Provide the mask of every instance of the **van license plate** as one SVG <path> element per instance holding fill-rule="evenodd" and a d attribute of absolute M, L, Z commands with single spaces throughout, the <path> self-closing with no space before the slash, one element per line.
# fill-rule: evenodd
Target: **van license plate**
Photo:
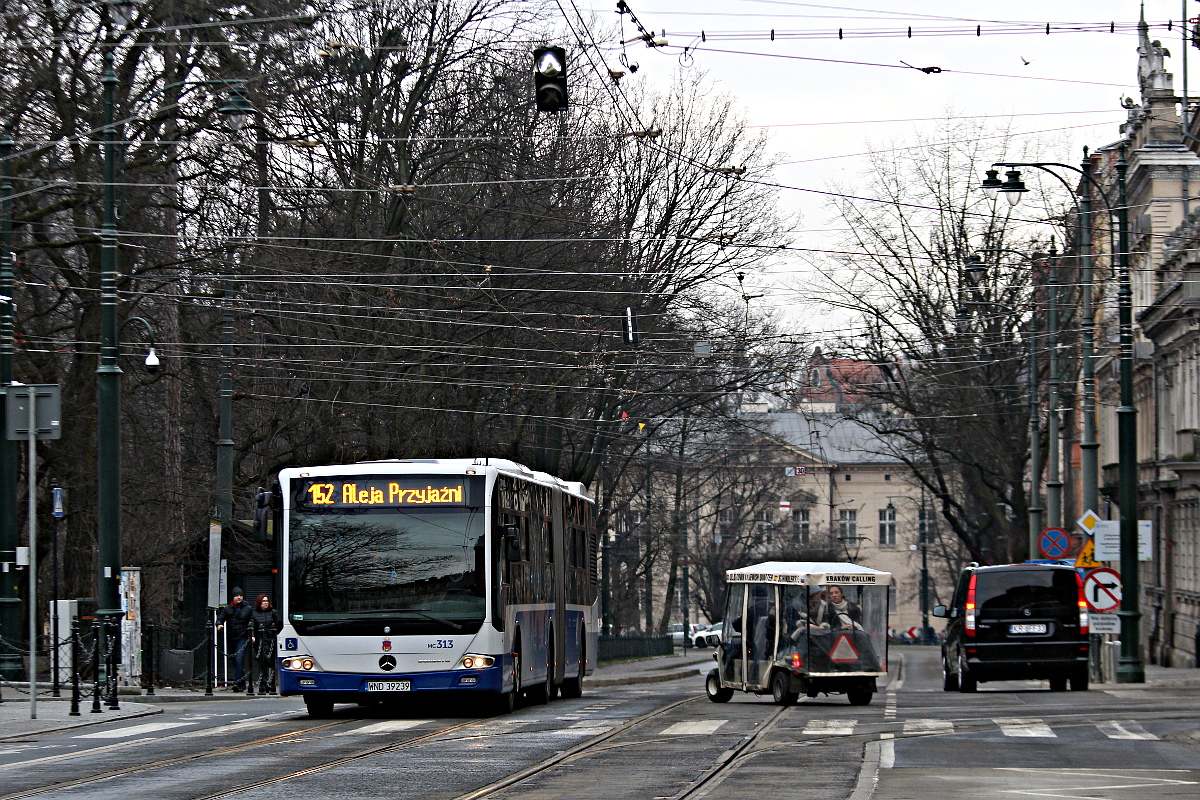
<path fill-rule="evenodd" d="M 411 691 L 411 681 L 407 680 L 402 680 L 398 681 L 367 681 L 367 691 L 372 692 L 386 692 Z"/>
<path fill-rule="evenodd" d="M 1047 631 L 1047 625 L 1044 623 L 1036 624 L 1011 624 L 1009 629 L 1011 634 L 1045 634 Z"/>

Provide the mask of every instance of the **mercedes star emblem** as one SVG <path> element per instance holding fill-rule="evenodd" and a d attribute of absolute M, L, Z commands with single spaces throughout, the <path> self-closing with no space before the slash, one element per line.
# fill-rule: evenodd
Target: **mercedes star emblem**
<path fill-rule="evenodd" d="M 396 668 L 397 663 L 396 658 L 391 655 L 383 655 L 379 660 L 379 668 L 385 671 L 391 671 Z"/>

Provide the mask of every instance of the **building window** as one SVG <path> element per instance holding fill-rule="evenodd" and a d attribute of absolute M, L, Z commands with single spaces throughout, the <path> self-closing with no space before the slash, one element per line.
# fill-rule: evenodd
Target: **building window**
<path fill-rule="evenodd" d="M 846 474 L 844 477 L 845 482 L 846 481 L 850 481 L 852 480 L 852 476 L 850 474 Z"/>
<path fill-rule="evenodd" d="M 774 515 L 772 509 L 758 509 L 755 513 L 755 525 L 760 530 L 764 530 L 770 527 L 773 523 Z"/>
<path fill-rule="evenodd" d="M 839 539 L 842 541 L 852 541 L 857 540 L 857 509 L 839 509 Z"/>
<path fill-rule="evenodd" d="M 884 476 L 884 480 L 886 481 L 890 481 L 891 479 L 891 475 L 889 474 L 885 474 Z"/>
<path fill-rule="evenodd" d="M 803 544 L 808 544 L 810 540 L 810 509 L 806 508 L 798 508 L 792 510 L 792 518 L 793 530 L 799 542 Z"/>
<path fill-rule="evenodd" d="M 896 539 L 897 524 L 896 519 L 896 509 L 890 505 L 888 507 L 879 509 L 878 513 L 879 521 L 879 536 L 878 540 L 880 545 L 896 545 Z"/>

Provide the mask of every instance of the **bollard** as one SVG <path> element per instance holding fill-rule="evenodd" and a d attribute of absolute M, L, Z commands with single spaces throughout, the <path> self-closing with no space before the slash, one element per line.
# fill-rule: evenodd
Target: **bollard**
<path fill-rule="evenodd" d="M 213 696 L 214 692 L 214 676 L 216 667 L 215 638 L 215 632 L 213 618 L 211 609 L 209 609 L 206 627 L 206 661 L 205 696 Z"/>
<path fill-rule="evenodd" d="M 254 681 L 254 667 L 257 660 L 257 628 L 252 619 L 250 627 L 250 639 L 246 642 L 242 660 L 245 665 L 244 675 L 246 682 L 246 696 L 255 696 Z"/>
<path fill-rule="evenodd" d="M 94 673 L 93 699 L 91 713 L 99 713 L 103 711 L 101 704 L 102 687 L 101 682 L 102 646 L 101 621 L 97 618 L 93 618 L 93 625 L 94 640 L 93 645 L 93 657 L 92 662 Z"/>
<path fill-rule="evenodd" d="M 156 627 L 152 621 L 147 624 L 147 637 L 149 646 L 144 652 L 145 658 L 144 660 L 147 673 L 147 688 L 146 693 L 149 697 L 155 695 Z"/>
<path fill-rule="evenodd" d="M 52 697 L 57 698 L 61 698 L 60 674 L 60 647 L 61 643 L 58 636 L 58 619 L 57 604 L 55 604 L 51 622 L 51 627 L 50 638 L 52 647 L 51 656 L 52 684 Z"/>
<path fill-rule="evenodd" d="M 71 660 L 70 664 L 71 674 L 71 698 L 69 716 L 80 716 L 80 683 L 79 660 L 80 656 L 79 621 L 77 616 L 71 619 Z"/>

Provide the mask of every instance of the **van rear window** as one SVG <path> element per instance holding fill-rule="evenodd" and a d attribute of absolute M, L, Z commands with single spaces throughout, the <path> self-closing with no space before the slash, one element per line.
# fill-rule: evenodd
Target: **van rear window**
<path fill-rule="evenodd" d="M 984 573 L 976 575 L 976 604 L 980 612 L 1018 611 L 1028 607 L 1064 605 L 1074 610 L 1077 603 L 1077 584 L 1074 571 L 1064 570 L 1022 570 L 1020 571 Z"/>

